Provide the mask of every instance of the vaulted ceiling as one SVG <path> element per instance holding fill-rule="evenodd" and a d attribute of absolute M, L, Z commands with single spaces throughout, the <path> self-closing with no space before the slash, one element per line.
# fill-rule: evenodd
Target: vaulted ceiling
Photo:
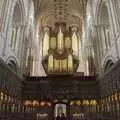
<path fill-rule="evenodd" d="M 35 11 L 36 19 L 39 24 L 39 27 L 43 27 L 44 25 L 55 26 L 53 25 L 57 22 L 63 22 L 67 24 L 68 26 L 74 24 L 78 26 L 80 30 L 81 29 L 82 31 L 82 24 L 83 18 L 85 14 L 85 7 L 86 9 L 87 0 L 34 0 L 35 7 Z"/>

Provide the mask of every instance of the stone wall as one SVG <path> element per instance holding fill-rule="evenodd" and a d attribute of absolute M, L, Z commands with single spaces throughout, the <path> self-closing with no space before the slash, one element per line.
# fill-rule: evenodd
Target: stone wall
<path fill-rule="evenodd" d="M 34 10 L 33 1 L 31 0 L 28 3 L 28 0 L 17 0 L 11 1 L 7 0 L 3 0 L 1 1 L 0 10 L 0 25 L 1 23 L 0 32 L 0 42 L 1 40 L 0 47 L 0 56 L 7 64 L 12 59 L 16 65 L 17 66 L 18 66 L 19 73 L 21 73 L 25 70 L 24 65 L 25 65 L 26 57 L 25 59 L 27 48 L 28 48 L 30 44 L 33 39 L 34 34 L 32 33 L 34 30 L 34 20 L 33 22 L 34 16 Z M 17 33 L 16 43 L 16 48 L 14 51 L 11 47 L 11 41 L 13 32 L 13 25 L 16 26 L 17 26 Z M 33 11 L 31 14 L 29 9 L 30 9 Z M 14 14 L 16 14 L 19 16 L 14 16 Z M 15 19 L 17 22 L 14 22 Z M 20 20 L 16 20 L 18 19 L 20 19 Z M 30 34 L 31 32 L 31 36 Z M 27 44 L 29 45 L 26 45 Z"/>

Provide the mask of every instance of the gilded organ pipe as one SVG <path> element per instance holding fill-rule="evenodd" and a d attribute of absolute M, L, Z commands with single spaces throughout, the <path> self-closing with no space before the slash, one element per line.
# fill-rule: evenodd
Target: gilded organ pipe
<path fill-rule="evenodd" d="M 59 72 L 62 72 L 62 60 L 59 60 L 60 63 L 59 68 Z"/>
<path fill-rule="evenodd" d="M 59 30 L 57 41 L 58 39 L 57 43 L 58 41 L 57 45 L 59 45 L 57 47 L 59 52 L 60 50 L 60 53 L 63 49 L 64 45 L 64 39 L 62 38 L 64 38 L 63 34 L 61 30 L 61 26 L 60 28 L 60 32 Z"/>
<path fill-rule="evenodd" d="M 78 56 L 78 40 L 76 32 L 76 28 L 73 28 L 72 41 L 72 45 L 73 55 Z"/>
<path fill-rule="evenodd" d="M 53 60 L 53 55 L 50 55 L 48 58 L 48 70 L 49 72 L 53 72 L 54 63 Z"/>
<path fill-rule="evenodd" d="M 68 71 L 71 72 L 73 71 L 73 60 L 72 55 L 69 55 L 68 58 Z"/>
<path fill-rule="evenodd" d="M 56 38 L 57 37 L 51 37 L 50 40 L 50 48 L 52 49 L 56 49 L 56 43 L 57 45 Z"/>
<path fill-rule="evenodd" d="M 49 28 L 47 28 L 46 27 L 45 32 L 43 40 L 43 57 L 47 56 L 48 55 L 49 45 Z"/>
<path fill-rule="evenodd" d="M 71 42 L 72 44 L 70 37 L 65 37 L 65 47 L 66 49 L 70 49 L 71 47 Z"/>
<path fill-rule="evenodd" d="M 60 64 L 60 60 L 54 59 L 54 71 L 58 72 L 59 70 Z"/>
<path fill-rule="evenodd" d="M 62 62 L 62 70 L 63 72 L 67 72 L 68 71 L 67 66 L 68 66 L 67 63 L 68 65 L 67 59 L 63 59 Z"/>

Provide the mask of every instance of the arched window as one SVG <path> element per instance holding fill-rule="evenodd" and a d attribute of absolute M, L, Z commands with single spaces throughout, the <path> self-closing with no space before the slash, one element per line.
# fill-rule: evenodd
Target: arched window
<path fill-rule="evenodd" d="M 99 35 L 101 43 L 101 48 L 102 50 L 101 51 L 103 56 L 106 52 L 106 50 L 108 50 L 108 49 L 111 45 L 111 28 L 109 16 L 108 9 L 106 2 L 103 2 L 101 8 L 100 7 L 99 21 Z"/>
<path fill-rule="evenodd" d="M 22 20 L 21 11 L 18 3 L 17 2 L 14 8 L 13 16 L 12 21 L 12 29 L 11 42 L 11 47 L 13 51 L 17 52 L 18 50 L 19 41 L 20 37 L 20 26 L 22 22 Z"/>
<path fill-rule="evenodd" d="M 60 64 L 60 60 L 54 59 L 54 70 L 55 72 L 59 72 Z"/>

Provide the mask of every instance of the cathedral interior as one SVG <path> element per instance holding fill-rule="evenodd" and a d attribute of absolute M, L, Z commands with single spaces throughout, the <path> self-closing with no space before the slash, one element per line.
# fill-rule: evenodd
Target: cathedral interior
<path fill-rule="evenodd" d="M 120 0 L 0 0 L 0 120 L 120 120 Z M 61 117 L 64 113 L 65 119 Z"/>

